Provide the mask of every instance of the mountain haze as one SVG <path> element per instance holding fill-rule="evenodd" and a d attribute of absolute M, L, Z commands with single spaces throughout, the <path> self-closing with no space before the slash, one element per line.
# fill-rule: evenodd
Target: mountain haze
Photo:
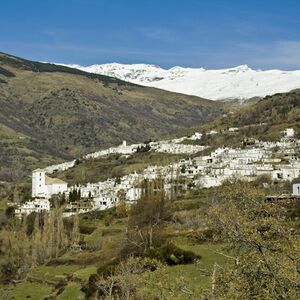
<path fill-rule="evenodd" d="M 112 64 L 93 65 L 84 67 L 79 65 L 69 65 L 75 68 L 88 72 L 105 75 L 145 86 L 149 86 L 159 88 L 170 91 L 192 95 L 214 100 L 237 99 L 245 100 L 255 97 L 262 97 L 282 92 L 287 92 L 300 87 L 300 71 L 292 71 L 270 70 L 265 71 L 250 69 L 247 65 L 243 65 L 228 69 L 208 70 L 201 68 L 190 68 L 174 67 L 167 70 L 154 65 L 140 64 L 134 64 L 130 65 L 126 64 L 110 63 Z"/>

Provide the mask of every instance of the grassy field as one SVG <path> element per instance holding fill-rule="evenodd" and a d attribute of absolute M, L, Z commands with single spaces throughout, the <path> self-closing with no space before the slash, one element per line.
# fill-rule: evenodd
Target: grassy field
<path fill-rule="evenodd" d="M 40 284 L 35 282 L 33 283 L 25 281 L 26 282 L 19 283 L 15 285 L 13 285 L 2 287 L 0 285 L 0 292 L 1 294 L 0 299 L 11 300 L 9 299 L 20 300 L 28 299 L 35 300 L 41 300 L 50 295 L 53 291 L 54 290 L 52 286 L 45 284 Z"/>
<path fill-rule="evenodd" d="M 88 279 L 91 274 L 96 273 L 96 267 L 94 266 L 68 265 L 57 265 L 53 266 L 38 266 L 31 271 L 23 282 L 11 285 L 0 286 L 0 300 L 7 300 L 11 299 L 20 300 L 26 299 L 41 300 L 53 294 L 57 294 L 58 290 L 54 287 L 60 282 L 66 282 L 67 284 L 63 289 L 62 293 L 60 293 L 56 299 L 72 300 L 75 299 L 84 299 L 84 295 L 81 289 L 81 283 L 84 283 Z M 2 294 L 6 297 L 1 298 Z"/>
<path fill-rule="evenodd" d="M 97 273 L 97 267 L 117 256 L 124 237 L 127 225 L 127 217 L 118 217 L 113 210 L 98 212 L 92 212 L 80 216 L 80 227 L 83 232 L 85 246 L 83 250 L 75 253 L 67 252 L 49 265 L 44 265 L 33 268 L 26 277 L 24 282 L 11 286 L 6 286 L 4 292 L 8 293 L 9 299 L 21 299 L 22 295 L 27 295 L 34 299 L 42 299 L 47 295 L 56 295 L 57 299 L 83 299 L 81 288 L 87 281 L 90 275 Z M 171 241 L 183 250 L 191 250 L 202 258 L 196 263 L 185 265 L 167 266 L 150 273 L 146 272 L 139 279 L 141 283 L 141 291 L 161 297 L 179 299 L 189 299 L 190 295 L 195 295 L 205 288 L 210 286 L 212 269 L 215 263 L 222 265 L 226 263 L 226 258 L 219 253 L 223 251 L 223 245 L 206 243 L 200 244 L 187 237 L 183 231 L 175 228 L 173 223 L 169 222 L 166 226 Z M 194 193 L 190 193 L 174 202 L 174 207 L 176 212 L 193 216 L 197 209 L 204 209 L 215 191 L 211 188 Z M 158 287 L 163 286 L 166 282 L 172 293 Z M 64 283 L 62 291 L 55 287 L 62 282 Z M 141 156 L 147 159 L 152 155 L 148 153 Z M 177 296 L 172 294 L 175 291 L 179 292 Z"/>
<path fill-rule="evenodd" d="M 56 298 L 59 300 L 78 300 L 85 299 L 84 294 L 81 290 L 81 285 L 77 283 L 69 283 L 65 288 L 63 292 Z"/>
<path fill-rule="evenodd" d="M 200 295 L 204 289 L 209 289 L 211 284 L 212 272 L 215 262 L 220 266 L 224 266 L 228 261 L 228 259 L 220 253 L 224 253 L 224 245 L 220 244 L 196 244 L 186 238 L 179 238 L 173 239 L 176 245 L 186 250 L 190 250 L 201 256 L 201 259 L 197 262 L 193 264 L 172 266 L 168 266 L 153 272 L 145 273 L 142 280 L 144 284 L 143 290 L 149 294 L 155 296 L 160 297 L 160 299 L 197 299 L 197 295 Z M 167 289 L 163 288 L 167 286 Z"/>
<path fill-rule="evenodd" d="M 47 282 L 49 281 L 54 283 L 61 280 L 61 279 L 65 279 L 69 274 L 71 274 L 80 269 L 80 266 L 76 265 L 58 265 L 56 266 L 39 266 L 35 268 L 30 272 L 28 276 L 31 280 Z"/>

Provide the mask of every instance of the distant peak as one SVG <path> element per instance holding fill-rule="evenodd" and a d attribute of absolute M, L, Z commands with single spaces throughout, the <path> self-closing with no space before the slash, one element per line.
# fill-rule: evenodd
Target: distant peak
<path fill-rule="evenodd" d="M 231 70 L 242 71 L 240 72 L 248 71 L 252 71 L 252 69 L 246 64 L 241 65 L 237 66 L 238 67 L 231 68 Z"/>
<path fill-rule="evenodd" d="M 300 88 L 300 71 L 291 71 L 269 70 L 265 71 L 250 68 L 247 64 L 238 65 L 230 68 L 216 69 L 205 69 L 200 67 L 196 68 L 176 66 L 169 68 L 163 68 L 159 66 L 148 64 L 128 64 L 110 63 L 112 64 L 97 65 L 86 67 L 77 67 L 80 69 L 87 72 L 99 74 L 117 78 L 126 81 L 145 86 L 149 86 L 185 94 L 198 96 L 204 98 L 216 100 L 225 99 L 247 99 L 255 97 L 261 97 L 281 92 L 286 92 L 296 88 Z"/>

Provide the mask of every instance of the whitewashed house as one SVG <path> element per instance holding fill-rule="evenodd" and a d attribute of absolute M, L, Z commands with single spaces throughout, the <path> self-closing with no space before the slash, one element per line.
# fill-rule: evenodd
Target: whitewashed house
<path fill-rule="evenodd" d="M 286 128 L 283 132 L 284 136 L 288 138 L 293 138 L 295 133 L 294 129 L 292 128 Z"/>
<path fill-rule="evenodd" d="M 36 213 L 45 212 L 49 212 L 50 210 L 50 201 L 47 199 L 35 199 L 31 201 L 28 201 L 19 207 L 15 210 L 16 215 L 19 216 L 24 215 L 22 214 L 28 215 L 33 212 L 38 212 Z"/>
<path fill-rule="evenodd" d="M 191 140 L 200 140 L 202 138 L 202 134 L 198 132 L 196 132 L 191 136 L 188 138 Z"/>
<path fill-rule="evenodd" d="M 63 171 L 71 168 L 75 166 L 76 162 L 76 160 L 71 160 L 73 161 L 65 162 L 60 164 L 54 165 L 49 166 L 44 169 L 43 169 L 46 173 L 50 174 L 55 172 L 58 171 Z"/>
<path fill-rule="evenodd" d="M 293 185 L 293 195 L 295 196 L 299 196 L 300 198 L 300 183 L 296 183 L 294 184 Z"/>
<path fill-rule="evenodd" d="M 202 176 L 195 180 L 195 184 L 197 187 L 204 188 L 208 188 L 218 186 L 222 184 L 222 181 L 226 178 L 224 178 L 220 176 L 211 176 L 205 175 L 207 176 Z"/>
<path fill-rule="evenodd" d="M 136 201 L 140 198 L 141 198 L 142 193 L 142 189 L 141 188 L 137 188 L 133 187 L 129 189 L 128 189 L 126 193 L 126 201 Z"/>
<path fill-rule="evenodd" d="M 67 183 L 57 178 L 51 178 L 45 175 L 45 171 L 41 169 L 37 169 L 32 172 L 32 197 L 35 198 L 43 198 L 47 199 L 51 198 L 52 195 L 57 194 L 61 194 L 67 191 Z"/>
<path fill-rule="evenodd" d="M 234 132 L 239 131 L 239 128 L 235 127 L 231 127 L 227 130 L 230 132 Z"/>

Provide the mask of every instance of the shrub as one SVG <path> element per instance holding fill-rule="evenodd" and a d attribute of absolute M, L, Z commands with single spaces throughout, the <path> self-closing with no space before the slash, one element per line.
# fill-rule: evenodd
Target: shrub
<path fill-rule="evenodd" d="M 132 256 L 124 260 L 119 260 L 115 259 L 99 268 L 97 274 L 91 275 L 87 284 L 83 289 L 87 297 L 90 297 L 94 295 L 103 299 L 150 299 L 148 298 L 140 297 L 136 298 L 136 294 L 137 290 L 140 286 L 139 278 L 135 276 L 134 281 L 131 275 L 137 275 L 146 272 L 152 272 L 164 266 L 160 261 L 148 258 L 140 258 Z"/>
<path fill-rule="evenodd" d="M 105 226 L 108 226 L 112 224 L 110 223 L 112 223 L 114 218 L 111 214 L 107 214 L 104 218 L 104 222 Z"/>
<path fill-rule="evenodd" d="M 148 248 L 154 247 L 158 247 L 162 245 L 166 242 L 167 234 L 159 227 L 152 228 L 148 226 L 138 230 L 129 230 L 126 234 L 126 239 L 123 240 L 123 245 L 118 257 L 123 258 L 128 257 L 133 255 L 136 256 L 143 256 L 145 252 Z"/>
<path fill-rule="evenodd" d="M 201 230 L 200 230 L 196 232 L 193 236 L 198 242 L 213 241 L 214 237 L 215 232 L 216 233 L 214 229 L 210 228 L 206 228 Z"/>
<path fill-rule="evenodd" d="M 18 267 L 10 262 L 7 262 L 2 265 L 1 266 L 0 279 L 2 283 L 10 283 L 14 278 L 15 280 L 18 271 Z"/>
<path fill-rule="evenodd" d="M 96 274 L 92 274 L 89 278 L 88 282 L 83 286 L 82 290 L 86 295 L 87 298 L 91 297 L 97 290 L 98 289 L 98 285 L 97 283 L 100 278 L 100 276 Z"/>
<path fill-rule="evenodd" d="M 162 267 L 163 267 L 163 263 L 160 261 L 156 259 L 152 259 L 148 257 L 145 257 L 140 260 L 142 261 L 140 261 L 144 270 L 147 271 L 153 272 Z"/>
<path fill-rule="evenodd" d="M 61 289 L 63 291 L 64 288 L 67 284 L 67 280 L 64 278 L 59 278 L 59 280 L 55 285 L 55 289 Z"/>
<path fill-rule="evenodd" d="M 92 226 L 82 225 L 80 225 L 79 229 L 81 234 L 85 234 L 88 235 L 92 233 L 93 233 L 96 228 L 97 227 Z"/>
<path fill-rule="evenodd" d="M 11 206 L 7 207 L 7 208 L 5 212 L 6 217 L 9 219 L 14 218 L 15 214 L 15 208 Z"/>
<path fill-rule="evenodd" d="M 101 266 L 97 269 L 97 274 L 106 278 L 114 274 L 120 261 L 117 259 L 115 258 L 113 259 L 107 263 Z"/>
<path fill-rule="evenodd" d="M 156 259 L 160 261 L 169 265 L 188 264 L 195 262 L 196 260 L 202 258 L 191 251 L 187 251 L 179 248 L 175 245 L 172 243 L 168 243 L 160 247 L 152 248 L 151 248 L 146 251 L 145 256 L 150 258 L 152 259 Z"/>

